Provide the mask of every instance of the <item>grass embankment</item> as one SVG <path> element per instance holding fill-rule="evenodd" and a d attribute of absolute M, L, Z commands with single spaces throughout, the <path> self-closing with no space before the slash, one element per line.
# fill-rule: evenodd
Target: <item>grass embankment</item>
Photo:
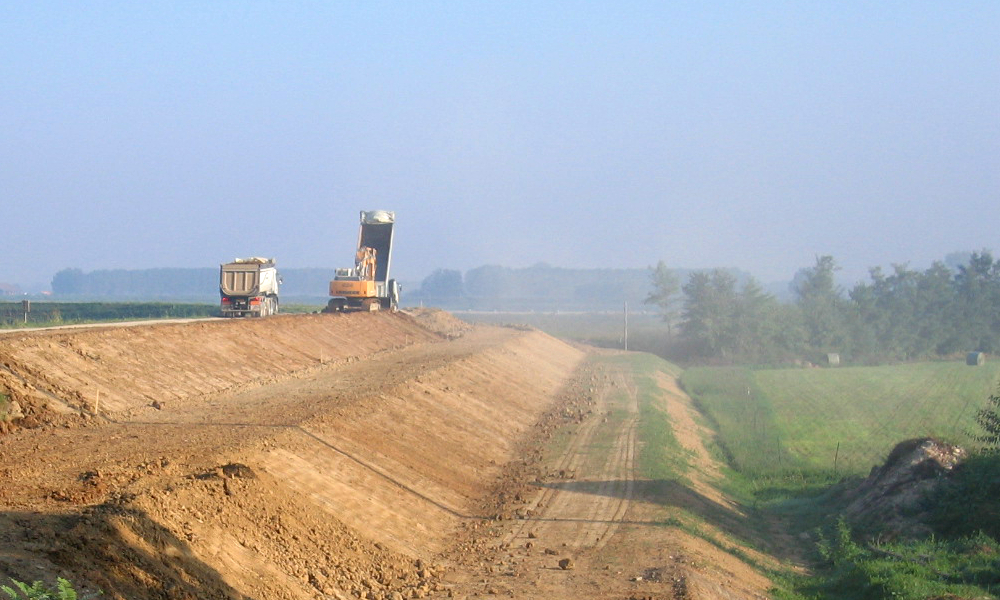
<path fill-rule="evenodd" d="M 668 403 L 680 401 L 661 386 L 664 377 L 671 379 L 680 376 L 681 368 L 651 354 L 630 354 L 591 359 L 612 369 L 622 371 L 632 387 L 608 399 L 612 408 L 604 427 L 618 429 L 628 413 L 623 406 L 633 398 L 638 408 L 635 474 L 647 506 L 656 506 L 651 519 L 660 526 L 676 528 L 689 535 L 702 539 L 718 549 L 731 555 L 763 574 L 773 575 L 773 566 L 764 565 L 765 559 L 754 551 L 765 536 L 760 520 L 747 519 L 715 498 L 703 495 L 706 486 L 712 487 L 716 482 L 705 474 L 691 445 L 702 443 L 678 439 L 672 419 L 677 416 Z"/>
<path fill-rule="evenodd" d="M 785 598 L 991 598 L 1000 585 L 1000 548 L 993 537 L 978 532 L 971 515 L 995 515 L 996 500 L 980 491 L 982 505 L 972 506 L 976 490 L 997 488 L 997 458 L 980 458 L 954 478 L 959 488 L 932 500 L 937 538 L 879 543 L 877 530 L 851 536 L 847 525 L 836 522 L 839 509 L 834 496 L 820 494 L 842 478 L 865 476 L 873 465 L 881 464 L 891 449 L 903 439 L 932 436 L 975 448 L 976 414 L 996 386 L 1000 365 L 994 364 L 973 368 L 960 363 L 938 362 L 889 366 L 834 369 L 802 369 L 692 368 L 682 374 L 682 383 L 718 431 L 718 448 L 733 469 L 726 482 L 729 491 L 800 530 L 826 531 L 818 547 L 816 577 L 792 580 L 777 596 Z"/>
<path fill-rule="evenodd" d="M 590 359 L 595 366 L 608 372 L 622 370 L 633 389 L 616 388 L 607 398 L 606 421 L 600 425 L 594 439 L 610 447 L 613 433 L 621 428 L 630 415 L 629 403 L 635 399 L 638 409 L 637 436 L 641 450 L 636 457 L 637 476 L 651 481 L 672 480 L 682 479 L 689 468 L 685 451 L 675 437 L 665 408 L 660 400 L 661 392 L 655 381 L 658 371 L 675 377 L 681 371 L 676 366 L 650 354 L 626 354 L 622 355 L 594 357 Z"/>

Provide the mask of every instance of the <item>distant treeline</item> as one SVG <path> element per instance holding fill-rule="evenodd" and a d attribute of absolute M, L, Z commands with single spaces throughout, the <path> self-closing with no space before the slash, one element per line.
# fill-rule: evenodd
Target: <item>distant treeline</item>
<path fill-rule="evenodd" d="M 741 284 L 723 270 L 692 273 L 684 283 L 661 263 L 654 272 L 652 300 L 658 304 L 668 320 L 677 321 L 685 355 L 734 362 L 770 362 L 803 358 L 813 361 L 825 361 L 832 353 L 849 362 L 861 363 L 919 359 L 975 351 L 991 353 L 1000 351 L 1000 263 L 986 250 L 969 254 L 966 263 L 948 265 L 941 261 L 922 271 L 909 269 L 906 265 L 894 265 L 888 274 L 878 267 L 870 270 L 870 280 L 857 284 L 846 293 L 834 283 L 835 261 L 831 256 L 819 257 L 813 267 L 799 271 L 792 284 L 795 297 L 792 303 L 780 303 L 751 279 Z"/>
<path fill-rule="evenodd" d="M 404 285 L 401 302 L 405 306 L 427 305 L 453 310 L 519 311 L 622 311 L 624 301 L 635 311 L 654 309 L 643 304 L 650 291 L 650 270 L 641 268 L 625 269 L 571 269 L 540 264 L 526 268 L 511 268 L 489 265 L 466 271 L 437 269 L 417 285 Z M 170 300 L 215 301 L 218 297 L 218 268 L 164 268 L 137 270 L 99 270 L 88 272 L 73 268 L 59 271 L 52 280 L 52 291 L 56 297 L 70 299 Z M 284 297 L 325 298 L 335 269 L 307 268 L 282 268 L 278 265 L 283 281 L 281 292 Z M 736 270 L 725 270 L 737 281 L 746 281 L 750 275 Z M 686 275 L 690 270 L 677 270 Z"/>
<path fill-rule="evenodd" d="M 650 269 L 576 269 L 552 267 L 546 264 L 538 264 L 527 268 L 513 268 L 491 265 L 476 268 L 463 273 L 457 270 L 438 269 L 425 278 L 417 290 L 404 290 L 404 305 L 421 303 L 453 310 L 522 311 L 622 311 L 624 302 L 629 302 L 630 310 L 639 311 L 649 309 L 644 303 L 650 292 Z M 737 270 L 724 270 L 738 282 L 745 280 L 750 276 Z M 693 272 L 689 270 L 676 270 L 681 275 Z"/>
<path fill-rule="evenodd" d="M 133 270 L 100 270 L 85 272 L 77 268 L 64 269 L 55 274 L 51 284 L 53 294 L 60 297 L 134 299 L 193 299 L 207 301 L 216 301 L 219 295 L 219 268 L 164 268 Z M 278 267 L 283 280 L 281 291 L 286 296 L 309 296 L 322 297 L 327 294 L 329 282 L 334 277 L 335 269 L 309 268 L 299 268 L 285 269 Z"/>

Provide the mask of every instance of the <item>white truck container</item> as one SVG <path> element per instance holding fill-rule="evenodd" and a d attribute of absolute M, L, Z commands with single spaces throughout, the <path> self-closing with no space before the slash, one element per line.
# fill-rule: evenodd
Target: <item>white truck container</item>
<path fill-rule="evenodd" d="M 281 280 L 276 268 L 276 260 L 257 257 L 235 259 L 232 263 L 220 264 L 220 279 L 221 313 L 222 317 L 262 317 L 279 313 L 278 291 Z"/>

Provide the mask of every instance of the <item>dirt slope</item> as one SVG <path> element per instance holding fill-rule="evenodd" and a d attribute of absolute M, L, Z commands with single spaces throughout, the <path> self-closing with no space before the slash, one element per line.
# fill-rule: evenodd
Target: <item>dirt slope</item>
<path fill-rule="evenodd" d="M 540 333 L 485 327 L 454 336 L 464 328 L 448 322 L 448 336 L 438 334 L 441 325 L 403 315 L 355 314 L 21 335 L 1 341 L 6 386 L 35 423 L 47 421 L 54 412 L 69 412 L 56 428 L 20 429 L 1 438 L 4 485 L 0 486 L 0 573 L 26 580 L 57 572 L 120 597 L 256 597 L 309 598 L 366 591 L 429 591 L 433 579 L 424 564 L 445 546 L 458 521 L 472 518 L 481 496 L 511 456 L 512 443 L 537 420 L 583 353 Z M 99 416 L 83 421 L 76 414 L 93 412 L 100 389 Z"/>
<path fill-rule="evenodd" d="M 667 509 L 648 493 L 656 484 L 635 477 L 639 399 L 629 371 L 589 361 L 584 351 L 532 330 L 468 326 L 436 310 L 407 314 L 300 315 L 249 321 L 221 321 L 14 334 L 0 337 L 0 389 L 15 399 L 24 415 L 0 437 L 0 579 L 52 580 L 57 574 L 113 598 L 362 598 L 385 599 L 495 595 L 535 598 L 760 598 L 768 583 L 718 547 L 663 525 Z M 706 502 L 738 520 L 739 512 L 711 487 L 712 466 L 675 381 L 662 379 L 662 397 L 676 424 L 694 433 L 683 440 L 707 473 L 676 498 L 677 507 L 698 512 Z"/>
<path fill-rule="evenodd" d="M 203 322 L 21 333 L 0 336 L 0 387 L 6 388 L 27 413 L 46 420 L 49 412 L 118 414 L 156 402 L 163 404 L 216 392 L 231 392 L 247 386 L 262 386 L 273 380 L 315 366 L 362 358 L 409 344 L 439 339 L 438 335 L 403 315 L 354 314 L 350 315 L 290 315 L 261 320 L 216 320 Z"/>

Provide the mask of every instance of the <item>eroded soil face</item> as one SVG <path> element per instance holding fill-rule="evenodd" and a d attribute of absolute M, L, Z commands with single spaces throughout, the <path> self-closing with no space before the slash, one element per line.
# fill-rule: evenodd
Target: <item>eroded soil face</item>
<path fill-rule="evenodd" d="M 586 352 L 536 331 L 468 326 L 441 312 L 421 311 L 411 314 L 295 315 L 266 319 L 23 333 L 0 336 L 0 384 L 24 414 L 0 433 L 0 576 L 29 581 L 65 576 L 84 590 L 102 589 L 109 598 L 398 598 L 495 596 L 533 598 L 760 598 L 768 583 L 729 555 L 664 524 L 670 510 L 635 473 L 638 400 L 629 372 L 589 360 Z M 704 479 L 695 494 L 738 514 Z M 663 401 L 680 392 L 665 382 Z"/>

